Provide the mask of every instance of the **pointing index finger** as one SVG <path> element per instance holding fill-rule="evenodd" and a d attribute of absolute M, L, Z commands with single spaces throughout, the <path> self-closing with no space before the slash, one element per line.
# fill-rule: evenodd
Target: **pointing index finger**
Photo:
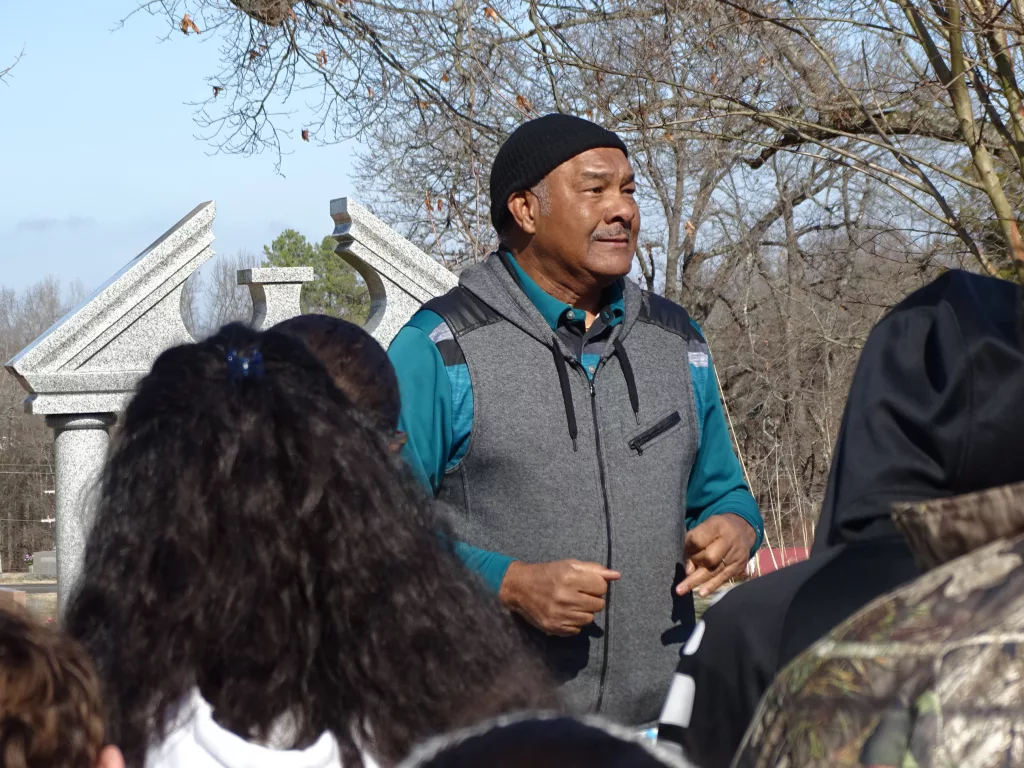
<path fill-rule="evenodd" d="M 607 581 L 618 581 L 621 577 L 620 572 L 608 568 L 598 563 L 590 562 L 582 562 L 580 563 L 574 563 L 573 566 L 576 570 L 585 571 L 599 576 Z"/>

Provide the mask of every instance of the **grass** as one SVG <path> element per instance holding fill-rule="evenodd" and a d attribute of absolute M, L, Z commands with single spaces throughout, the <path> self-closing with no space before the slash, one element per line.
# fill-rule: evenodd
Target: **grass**
<path fill-rule="evenodd" d="M 0 586 L 4 586 L 22 584 L 27 584 L 56 583 L 56 577 L 47 577 L 25 572 L 8 573 L 0 574 Z"/>
<path fill-rule="evenodd" d="M 32 615 L 45 622 L 52 619 L 56 620 L 57 610 L 57 594 L 26 594 L 26 608 Z M 51 577 L 45 577 L 30 573 L 20 572 L 0 574 L 0 586 L 14 588 L 24 584 L 56 584 L 56 579 Z"/>
<path fill-rule="evenodd" d="M 29 612 L 41 621 L 56 620 L 57 610 L 57 594 L 30 594 L 26 596 L 26 607 Z"/>

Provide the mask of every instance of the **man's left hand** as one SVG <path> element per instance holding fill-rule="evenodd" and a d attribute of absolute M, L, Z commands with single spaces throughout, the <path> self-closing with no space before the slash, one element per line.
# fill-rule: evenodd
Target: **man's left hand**
<path fill-rule="evenodd" d="M 743 571 L 750 557 L 750 551 L 756 540 L 757 535 L 753 527 L 740 516 L 730 513 L 723 513 L 711 517 L 686 533 L 685 547 L 687 559 L 685 569 L 686 577 L 676 588 L 677 594 L 683 595 L 699 586 L 698 595 L 705 597 Z"/>

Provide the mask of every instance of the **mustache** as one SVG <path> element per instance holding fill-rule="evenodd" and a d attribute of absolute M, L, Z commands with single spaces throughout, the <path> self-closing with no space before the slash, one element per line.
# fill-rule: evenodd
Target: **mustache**
<path fill-rule="evenodd" d="M 599 240 L 611 238 L 626 237 L 631 237 L 631 230 L 621 226 L 615 228 L 595 231 L 592 236 L 592 240 Z"/>

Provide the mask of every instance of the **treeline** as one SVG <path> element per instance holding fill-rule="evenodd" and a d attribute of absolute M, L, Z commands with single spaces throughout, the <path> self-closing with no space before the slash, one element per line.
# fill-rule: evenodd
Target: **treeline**
<path fill-rule="evenodd" d="M 55 508 L 52 433 L 40 417 L 27 415 L 24 410 L 25 391 L 13 376 L 4 371 L 0 376 L 0 566 L 5 571 L 26 570 L 25 556 L 37 551 L 53 549 Z M 0 361 L 5 362 L 37 337 L 84 297 L 85 291 L 80 283 L 62 287 L 57 277 L 48 277 L 20 292 L 0 286 Z"/>

